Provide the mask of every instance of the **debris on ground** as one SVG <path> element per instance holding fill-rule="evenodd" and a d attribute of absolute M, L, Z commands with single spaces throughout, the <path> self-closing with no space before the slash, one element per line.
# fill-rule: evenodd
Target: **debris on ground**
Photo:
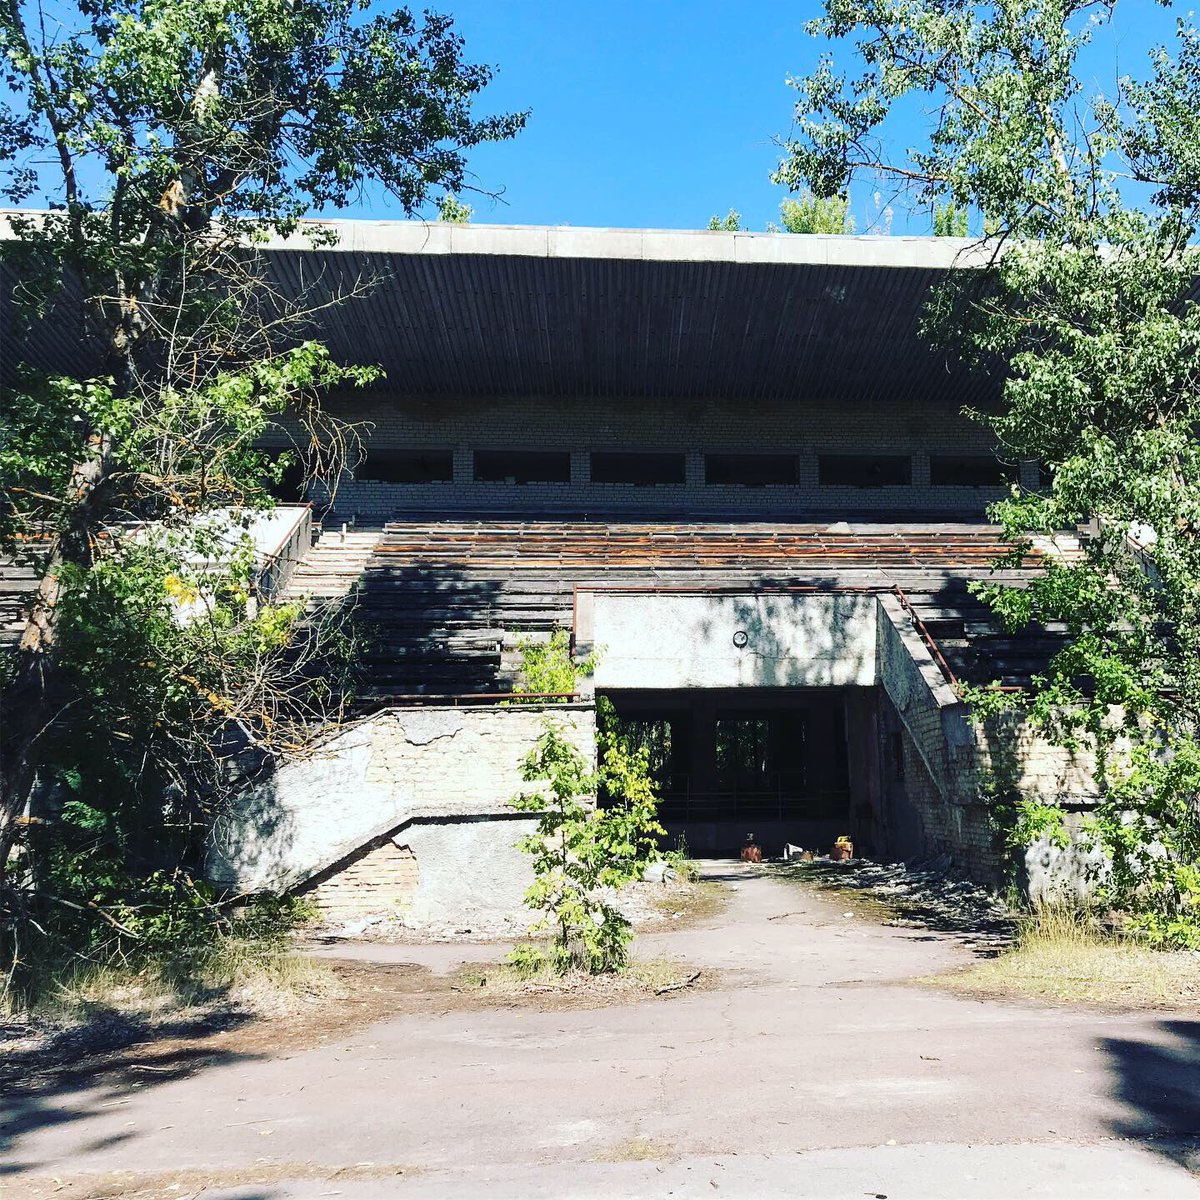
<path fill-rule="evenodd" d="M 677 872 L 666 860 L 659 860 L 649 864 L 645 869 L 642 878 L 642 882 L 653 883 L 663 883 L 671 881 L 677 878 Z"/>
<path fill-rule="evenodd" d="M 511 942 L 525 937 L 534 918 L 528 909 L 519 908 L 509 912 L 479 913 L 468 924 L 458 923 L 408 925 L 404 913 L 396 910 L 360 914 L 355 919 L 307 926 L 305 937 L 322 944 L 350 941 L 406 944 Z M 660 861 L 649 868 L 646 876 L 619 889 L 601 888 L 600 897 L 619 911 L 638 930 L 647 931 L 712 915 L 720 906 L 723 884 L 683 878 L 673 865 Z"/>
<path fill-rule="evenodd" d="M 908 866 L 902 863 L 881 864 L 858 858 L 839 863 L 828 859 L 771 863 L 767 869 L 783 877 L 807 882 L 842 895 L 852 895 L 873 907 L 884 924 L 952 933 L 962 936 L 966 944 L 985 954 L 995 954 L 1012 943 L 1018 927 L 1015 916 L 995 892 L 975 882 L 951 874 L 949 861 L 944 859 Z"/>
<path fill-rule="evenodd" d="M 697 970 L 684 979 L 656 988 L 654 994 L 659 995 L 692 987 L 700 978 L 701 974 L 701 970 Z"/>

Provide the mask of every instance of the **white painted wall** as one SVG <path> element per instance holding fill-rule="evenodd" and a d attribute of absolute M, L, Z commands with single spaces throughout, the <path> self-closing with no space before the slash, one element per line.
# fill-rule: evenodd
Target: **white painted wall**
<path fill-rule="evenodd" d="M 651 593 L 612 593 L 590 592 L 579 614 L 590 608 L 590 636 L 579 638 L 601 651 L 594 679 L 595 687 L 662 689 L 701 688 L 870 686 L 876 683 L 876 597 L 871 594 L 768 593 L 733 595 Z M 745 647 L 735 646 L 734 635 L 740 631 L 746 635 Z"/>

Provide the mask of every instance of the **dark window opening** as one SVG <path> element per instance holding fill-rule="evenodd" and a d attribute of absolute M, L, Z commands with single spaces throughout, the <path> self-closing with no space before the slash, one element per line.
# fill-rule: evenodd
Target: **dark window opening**
<path fill-rule="evenodd" d="M 593 452 L 590 457 L 591 463 L 591 479 L 592 483 L 643 486 L 681 484 L 685 482 L 685 456 L 679 453 L 608 452 Z"/>
<path fill-rule="evenodd" d="M 617 731 L 627 750 L 634 754 L 645 753 L 650 777 L 660 798 L 670 795 L 686 785 L 686 781 L 678 778 L 681 773 L 677 767 L 678 737 L 671 717 L 642 715 L 638 716 L 614 716 Z"/>
<path fill-rule="evenodd" d="M 308 469 L 301 455 L 294 450 L 276 451 L 265 451 L 274 463 L 278 463 L 281 458 L 285 462 L 278 482 L 264 481 L 268 491 L 278 502 L 292 504 L 305 502 L 308 482 Z"/>
<path fill-rule="evenodd" d="M 833 759 L 836 771 L 839 776 L 848 780 L 849 760 L 849 751 L 845 708 L 844 703 L 835 707 L 832 712 L 833 734 Z"/>
<path fill-rule="evenodd" d="M 546 482 L 565 483 L 570 481 L 570 454 L 566 451 L 477 450 L 474 454 L 474 479 L 481 482 L 512 482 L 518 484 Z"/>
<path fill-rule="evenodd" d="M 705 483 L 712 485 L 757 486 L 778 485 L 795 485 L 798 481 L 798 456 L 785 454 L 758 454 L 717 453 L 705 455 Z"/>
<path fill-rule="evenodd" d="M 356 480 L 406 484 L 417 484 L 437 482 L 451 482 L 453 478 L 453 456 L 450 450 L 379 450 L 368 450 L 364 461 L 354 471 Z"/>
<path fill-rule="evenodd" d="M 890 455 L 820 455 L 818 461 L 820 484 L 859 487 L 905 486 L 911 484 L 911 460 L 910 456 Z"/>
<path fill-rule="evenodd" d="M 1013 478 L 1015 468 L 991 455 L 935 455 L 930 457 L 930 483 L 936 486 L 992 487 L 1002 486 Z"/>
<path fill-rule="evenodd" d="M 742 714 L 719 717 L 716 723 L 716 759 L 718 787 L 720 791 L 739 795 L 802 794 L 806 787 L 806 742 L 807 720 L 802 712 L 780 712 L 767 714 Z"/>
<path fill-rule="evenodd" d="M 768 783 L 768 750 L 770 723 L 767 717 L 742 717 L 719 719 L 716 725 L 716 751 L 718 788 L 725 792 L 754 792 L 767 789 Z"/>

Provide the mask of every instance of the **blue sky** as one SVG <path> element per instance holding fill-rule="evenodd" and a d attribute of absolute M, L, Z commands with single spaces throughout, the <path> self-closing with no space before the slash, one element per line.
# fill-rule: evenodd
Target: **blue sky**
<path fill-rule="evenodd" d="M 824 46 L 804 33 L 804 25 L 821 7 L 810 0 L 788 3 L 743 0 L 741 6 L 707 0 L 607 0 L 596 5 L 538 0 L 430 0 L 454 15 L 472 58 L 497 65 L 499 73 L 485 101 L 492 110 L 532 108 L 527 129 L 513 141 L 476 150 L 471 163 L 481 188 L 505 190 L 501 203 L 471 196 L 477 222 L 680 228 L 704 227 L 711 215 L 738 208 L 750 228 L 759 229 L 776 216 L 783 192 L 767 180 L 780 154 L 772 141 L 790 128 L 793 95 L 784 78 L 811 70 Z M 1110 79 L 1117 73 L 1140 73 L 1148 45 L 1168 35 L 1174 17 L 1151 0 L 1120 0 L 1116 25 L 1089 52 L 1084 68 L 1096 79 Z M 865 233 L 874 213 L 870 195 L 854 198 L 858 230 Z M 896 213 L 894 231 L 928 232 L 927 218 Z M 396 209 L 380 199 L 354 215 L 398 216 Z M 910 119 L 891 131 L 908 146 L 917 130 Z"/>

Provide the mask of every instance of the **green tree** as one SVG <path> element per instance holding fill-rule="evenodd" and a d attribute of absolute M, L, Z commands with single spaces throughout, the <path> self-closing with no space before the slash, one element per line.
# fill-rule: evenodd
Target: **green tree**
<path fill-rule="evenodd" d="M 743 230 L 741 214 L 731 208 L 724 218 L 717 215 L 711 217 L 707 227 L 708 231 L 720 231 L 737 232 Z"/>
<path fill-rule="evenodd" d="M 600 849 L 603 812 L 594 806 L 597 777 L 574 746 L 552 725 L 523 762 L 523 779 L 542 785 L 511 800 L 515 810 L 538 815 L 536 831 L 519 842 L 517 847 L 532 856 L 534 879 L 524 898 L 527 906 L 540 916 L 529 929 L 534 936 L 550 931 L 554 939 L 549 956 L 530 946 L 517 947 L 510 959 L 518 969 L 532 972 L 547 963 L 560 973 L 578 967 L 595 974 L 618 969 L 626 963 L 632 932 L 628 921 L 601 893 L 601 887 L 616 880 Z"/>
<path fill-rule="evenodd" d="M 933 236 L 966 238 L 969 232 L 968 215 L 966 209 L 949 202 L 934 205 L 933 218 Z"/>
<path fill-rule="evenodd" d="M 1098 755 L 1100 799 L 1090 829 L 1113 863 L 1101 898 L 1129 910 L 1135 923 L 1160 942 L 1200 944 L 1200 441 L 1200 396 L 1195 371 L 1200 312 L 1193 298 L 1200 188 L 1200 37 L 1190 20 L 1180 21 L 1170 44 L 1154 50 L 1140 75 L 1089 94 L 1077 68 L 1080 51 L 1105 23 L 1137 8 L 1081 2 L 921 0 L 829 0 L 813 34 L 848 41 L 857 66 L 848 78 L 828 59 L 798 87 L 798 131 L 777 176 L 791 187 L 806 183 L 820 196 L 839 196 L 854 177 L 886 177 L 908 186 L 915 206 L 946 205 L 983 212 L 993 251 L 980 269 L 956 271 L 934 295 L 924 323 L 929 335 L 978 364 L 1006 363 L 1001 407 L 981 415 L 1010 456 L 1042 459 L 1051 478 L 1046 488 L 1015 491 L 994 509 L 1018 557 L 1031 536 L 1099 521 L 1078 562 L 1053 560 L 1025 589 L 981 589 L 1010 626 L 1061 621 L 1073 637 L 1023 702 L 1033 719 L 1060 741 L 1092 747 Z M 927 137 L 911 152 L 891 157 L 880 127 L 895 105 L 915 99 L 932 115 Z M 1061 812 L 1019 802 L 1034 827 L 1061 826 Z"/>
<path fill-rule="evenodd" d="M 446 194 L 439 203 L 439 219 L 445 222 L 464 225 L 469 223 L 474 211 L 471 205 L 461 202 L 453 194 Z"/>
<path fill-rule="evenodd" d="M 561 973 L 579 967 L 593 974 L 619 970 L 627 963 L 632 930 L 626 917 L 611 903 L 609 890 L 641 878 L 647 864 L 659 856 L 658 837 L 665 834 L 656 817 L 657 798 L 649 779 L 647 752 L 634 750 L 620 734 L 608 700 L 598 703 L 600 771 L 593 771 L 559 729 L 551 724 L 522 764 L 523 779 L 541 786 L 510 801 L 515 810 L 538 815 L 537 830 L 517 845 L 532 856 L 534 880 L 525 897 L 527 906 L 540 915 L 529 931 L 536 936 L 551 931 L 553 939 L 549 956 L 533 946 L 519 946 L 510 959 L 521 970 L 532 972 L 548 964 Z M 599 807 L 595 798 L 602 786 L 608 801 Z"/>
<path fill-rule="evenodd" d="M 571 634 L 568 629 L 559 627 L 553 630 L 548 639 L 525 638 L 518 641 L 518 649 L 521 655 L 521 675 L 514 689 L 514 694 L 529 693 L 535 695 L 564 695 L 577 693 L 581 680 L 593 674 L 599 656 L 595 650 L 582 658 L 576 658 L 572 652 Z"/>
<path fill-rule="evenodd" d="M 622 728 L 611 700 L 602 695 L 596 698 L 598 776 L 599 788 L 604 799 L 603 852 L 608 867 L 622 883 L 640 879 L 647 865 L 660 857 L 660 840 L 667 835 L 658 818 L 659 796 L 652 775 L 650 746 L 636 744 Z"/>
<path fill-rule="evenodd" d="M 268 238 L 299 233 L 320 243 L 329 233 L 298 222 L 308 211 L 343 208 L 369 186 L 387 190 L 407 213 L 462 185 L 468 149 L 516 133 L 523 115 L 475 116 L 472 108 L 492 72 L 468 61 L 449 18 L 402 9 L 372 12 L 362 0 L 124 0 L 56 5 L 52 30 L 44 7 L 13 0 L 0 8 L 0 169 L 7 202 L 51 202 L 50 213 L 9 216 L 2 265 L 20 280 L 5 315 L 14 322 L 77 320 L 80 367 L 71 374 L 16 373 L 0 414 L 0 549 L 32 560 L 42 578 L 17 652 L 5 669 L 0 817 L 0 901 L 9 920 L 29 901 L 28 884 L 72 836 L 85 858 L 103 852 L 140 871 L 159 837 L 229 780 L 233 754 L 282 746 L 320 707 L 305 671 L 281 692 L 277 668 L 305 657 L 294 611 L 246 602 L 252 582 L 243 543 L 224 515 L 269 504 L 266 486 L 283 468 L 256 447 L 286 416 L 312 472 L 333 468 L 353 442 L 353 432 L 324 413 L 318 399 L 328 388 L 369 383 L 373 369 L 335 363 L 321 346 L 301 340 L 311 301 L 273 283 L 262 248 Z M 64 800 L 38 836 L 49 845 L 39 863 L 20 842 L 34 783 Z M 179 620 L 180 596 L 199 619 Z"/>
<path fill-rule="evenodd" d="M 853 217 L 849 215 L 849 198 L 845 195 L 820 196 L 804 188 L 799 198 L 786 198 L 780 205 L 781 222 L 784 231 L 796 234 L 853 234 L 855 227 Z"/>

